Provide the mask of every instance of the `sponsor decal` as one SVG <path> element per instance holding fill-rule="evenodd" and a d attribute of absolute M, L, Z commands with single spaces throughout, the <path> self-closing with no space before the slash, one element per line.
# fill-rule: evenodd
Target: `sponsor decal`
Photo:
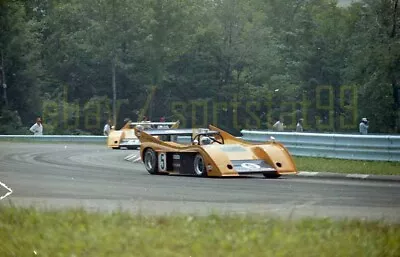
<path fill-rule="evenodd" d="M 162 171 L 166 171 L 166 153 L 160 153 L 158 157 L 159 165 L 159 170 Z"/>
<path fill-rule="evenodd" d="M 261 168 L 261 166 L 257 164 L 251 163 L 242 163 L 241 166 L 242 167 L 247 169 L 256 170 Z"/>

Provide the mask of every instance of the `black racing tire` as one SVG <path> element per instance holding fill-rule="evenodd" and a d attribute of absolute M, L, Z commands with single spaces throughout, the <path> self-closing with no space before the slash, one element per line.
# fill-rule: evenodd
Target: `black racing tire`
<path fill-rule="evenodd" d="M 269 172 L 267 173 L 263 173 L 263 176 L 268 179 L 275 179 L 280 177 L 281 176 L 280 174 L 276 172 L 274 173 Z"/>
<path fill-rule="evenodd" d="M 196 154 L 196 155 L 194 158 L 193 164 L 195 175 L 201 177 L 207 177 L 207 171 L 205 162 L 203 156 L 200 154 Z"/>
<path fill-rule="evenodd" d="M 111 148 L 115 150 L 120 149 L 120 147 L 113 147 Z"/>
<path fill-rule="evenodd" d="M 158 169 L 158 160 L 156 152 L 153 149 L 149 148 L 147 149 L 146 149 L 143 155 L 143 160 L 145 167 L 148 172 L 149 173 L 153 175 L 159 174 Z"/>

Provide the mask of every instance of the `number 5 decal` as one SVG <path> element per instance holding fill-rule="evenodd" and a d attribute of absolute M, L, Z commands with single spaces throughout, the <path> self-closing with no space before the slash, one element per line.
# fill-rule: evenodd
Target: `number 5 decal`
<path fill-rule="evenodd" d="M 160 153 L 158 157 L 159 169 L 159 171 L 166 171 L 166 153 Z"/>

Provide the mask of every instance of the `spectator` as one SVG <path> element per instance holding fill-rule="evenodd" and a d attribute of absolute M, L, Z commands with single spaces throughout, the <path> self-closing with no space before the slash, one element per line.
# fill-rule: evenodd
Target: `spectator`
<path fill-rule="evenodd" d="M 143 120 L 142 122 L 145 123 L 150 123 L 151 122 L 146 115 L 145 117 L 144 115 Z M 148 124 L 144 125 L 143 124 L 144 129 L 151 129 L 151 125 L 146 125 Z"/>
<path fill-rule="evenodd" d="M 111 120 L 107 120 L 109 121 L 105 124 L 103 131 L 104 136 L 109 136 L 111 128 L 111 124 L 112 124 Z"/>
<path fill-rule="evenodd" d="M 278 119 L 278 120 L 273 126 L 273 130 L 276 131 L 280 132 L 284 130 L 284 126 L 283 119 Z"/>
<path fill-rule="evenodd" d="M 170 126 L 163 124 L 161 124 L 156 127 L 159 129 L 168 129 L 169 127 Z M 161 117 L 160 120 L 160 122 L 166 122 L 165 119 L 165 117 Z"/>
<path fill-rule="evenodd" d="M 296 127 L 296 132 L 303 132 L 303 124 L 302 126 L 303 122 L 303 119 L 301 119 L 303 118 L 299 119 L 297 124 Z"/>
<path fill-rule="evenodd" d="M 367 118 L 362 118 L 362 119 L 359 125 L 359 133 L 363 135 L 364 135 L 368 134 L 368 130 L 369 124 L 368 126 L 369 120 L 368 122 Z"/>
<path fill-rule="evenodd" d="M 29 130 L 33 133 L 35 134 L 33 135 L 43 135 L 43 127 L 41 117 L 37 117 L 36 121 Z"/>

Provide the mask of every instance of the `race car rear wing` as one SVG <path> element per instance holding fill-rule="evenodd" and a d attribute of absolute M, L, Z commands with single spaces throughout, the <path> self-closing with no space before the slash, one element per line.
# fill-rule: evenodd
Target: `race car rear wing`
<path fill-rule="evenodd" d="M 141 141 L 141 133 L 142 133 L 146 134 L 145 138 L 148 136 L 155 137 L 153 136 L 158 136 L 160 140 L 165 141 L 176 141 L 178 136 L 186 136 L 190 137 L 190 142 L 193 142 L 197 136 L 209 136 L 213 137 L 215 135 L 220 135 L 220 132 L 218 131 L 203 128 L 187 129 L 176 129 L 172 128 L 168 129 L 138 129 L 136 126 L 135 130 L 135 134 Z"/>
<path fill-rule="evenodd" d="M 220 133 L 220 132 L 207 129 L 148 129 L 144 131 L 145 133 L 154 136 L 168 135 L 185 136 L 190 136 L 199 134 L 208 135 L 215 135 Z"/>
<path fill-rule="evenodd" d="M 133 126 L 140 125 L 169 125 L 171 126 L 176 124 L 176 122 L 132 122 L 129 124 Z"/>
<path fill-rule="evenodd" d="M 150 122 L 143 121 L 141 122 L 129 122 L 125 124 L 122 128 L 123 129 L 133 129 L 134 127 L 139 125 L 149 129 L 152 129 L 152 127 L 160 127 L 178 128 L 180 124 L 180 122 L 179 121 L 173 122 Z"/>

